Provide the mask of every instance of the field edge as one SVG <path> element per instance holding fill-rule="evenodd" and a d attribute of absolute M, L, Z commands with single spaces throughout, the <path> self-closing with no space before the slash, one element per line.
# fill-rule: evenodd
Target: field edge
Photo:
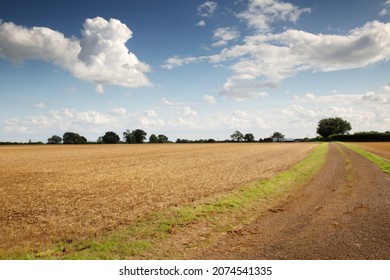
<path fill-rule="evenodd" d="M 363 148 L 355 146 L 355 145 L 347 143 L 342 142 L 342 144 L 351 150 L 359 154 L 367 159 L 373 163 L 380 168 L 383 172 L 389 174 L 390 176 L 390 161 L 378 155 L 368 151 Z"/>

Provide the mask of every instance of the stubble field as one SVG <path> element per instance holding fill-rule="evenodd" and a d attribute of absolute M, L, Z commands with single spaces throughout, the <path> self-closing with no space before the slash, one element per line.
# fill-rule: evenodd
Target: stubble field
<path fill-rule="evenodd" d="M 16 146 L 0 147 L 0 250 L 8 250 L 22 246 L 32 247 L 51 244 L 67 240 L 76 240 L 102 234 L 128 225 L 151 212 L 177 205 L 185 205 L 204 198 L 233 190 L 249 182 L 272 177 L 276 174 L 287 169 L 307 156 L 318 145 L 313 143 L 228 144 L 111 145 L 92 145 L 70 146 L 63 145 L 43 146 Z"/>

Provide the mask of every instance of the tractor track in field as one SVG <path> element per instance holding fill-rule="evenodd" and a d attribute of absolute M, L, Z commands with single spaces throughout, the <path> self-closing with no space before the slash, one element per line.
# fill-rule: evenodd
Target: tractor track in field
<path fill-rule="evenodd" d="M 248 225 L 228 233 L 221 238 L 218 243 L 196 254 L 195 259 L 326 259 L 390 259 L 390 176 L 384 173 L 371 162 L 339 143 L 330 143 L 327 159 L 324 167 L 310 182 L 293 192 L 286 198 L 278 202 Z"/>

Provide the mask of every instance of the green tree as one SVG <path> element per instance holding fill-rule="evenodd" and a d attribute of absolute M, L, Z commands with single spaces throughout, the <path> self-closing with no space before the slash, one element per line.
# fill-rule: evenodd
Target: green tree
<path fill-rule="evenodd" d="M 243 140 L 244 139 L 244 135 L 239 131 L 236 131 L 230 136 L 232 141 L 239 142 Z"/>
<path fill-rule="evenodd" d="M 50 138 L 48 138 L 48 140 L 47 144 L 60 144 L 62 142 L 62 138 L 60 136 L 54 135 Z"/>
<path fill-rule="evenodd" d="M 65 132 L 63 136 L 63 143 L 66 144 L 85 144 L 87 143 L 87 139 L 83 136 L 80 136 L 79 134 L 71 132 Z"/>
<path fill-rule="evenodd" d="M 330 135 L 339 134 L 344 134 L 352 129 L 351 125 L 349 122 L 338 117 L 334 117 L 336 118 L 328 118 L 320 120 L 317 127 L 317 134 L 318 134 L 325 138 L 329 137 Z"/>
<path fill-rule="evenodd" d="M 159 141 L 158 137 L 154 134 L 152 134 L 149 138 L 149 142 L 152 143 L 158 143 Z"/>
<path fill-rule="evenodd" d="M 115 144 L 119 142 L 120 141 L 120 137 L 114 132 L 110 131 L 108 133 L 107 131 L 103 137 L 102 135 L 102 142 L 106 144 Z"/>
<path fill-rule="evenodd" d="M 282 133 L 278 132 L 274 132 L 272 136 L 270 137 L 273 139 L 278 142 L 285 137 Z"/>
<path fill-rule="evenodd" d="M 167 143 L 169 141 L 167 136 L 160 134 L 158 136 L 158 142 L 161 143 Z"/>
<path fill-rule="evenodd" d="M 131 132 L 128 130 L 126 130 L 123 134 L 123 136 L 126 142 L 130 144 L 139 143 L 143 143 L 143 141 L 147 139 L 146 138 L 147 133 L 144 131 L 140 129 L 136 129 Z"/>
<path fill-rule="evenodd" d="M 244 137 L 244 140 L 247 142 L 254 142 L 255 140 L 255 138 L 253 134 L 251 133 L 246 133 Z"/>

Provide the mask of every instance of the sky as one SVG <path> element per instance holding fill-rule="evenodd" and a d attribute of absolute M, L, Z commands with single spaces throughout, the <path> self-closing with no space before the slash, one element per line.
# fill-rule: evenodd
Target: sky
<path fill-rule="evenodd" d="M 56 1 L 0 0 L 0 141 L 47 141 L 51 136 L 74 132 L 84 136 L 90 141 L 95 141 L 107 131 L 113 131 L 121 136 L 125 130 L 143 129 L 149 134 L 164 134 L 172 141 L 178 139 L 228 139 L 234 131 L 254 134 L 256 139 L 268 137 L 277 130 L 289 138 L 315 137 L 319 119 L 339 116 L 352 124 L 352 131 L 390 131 L 390 0 L 347 0 L 343 1 L 297 0 L 164 0 Z"/>

